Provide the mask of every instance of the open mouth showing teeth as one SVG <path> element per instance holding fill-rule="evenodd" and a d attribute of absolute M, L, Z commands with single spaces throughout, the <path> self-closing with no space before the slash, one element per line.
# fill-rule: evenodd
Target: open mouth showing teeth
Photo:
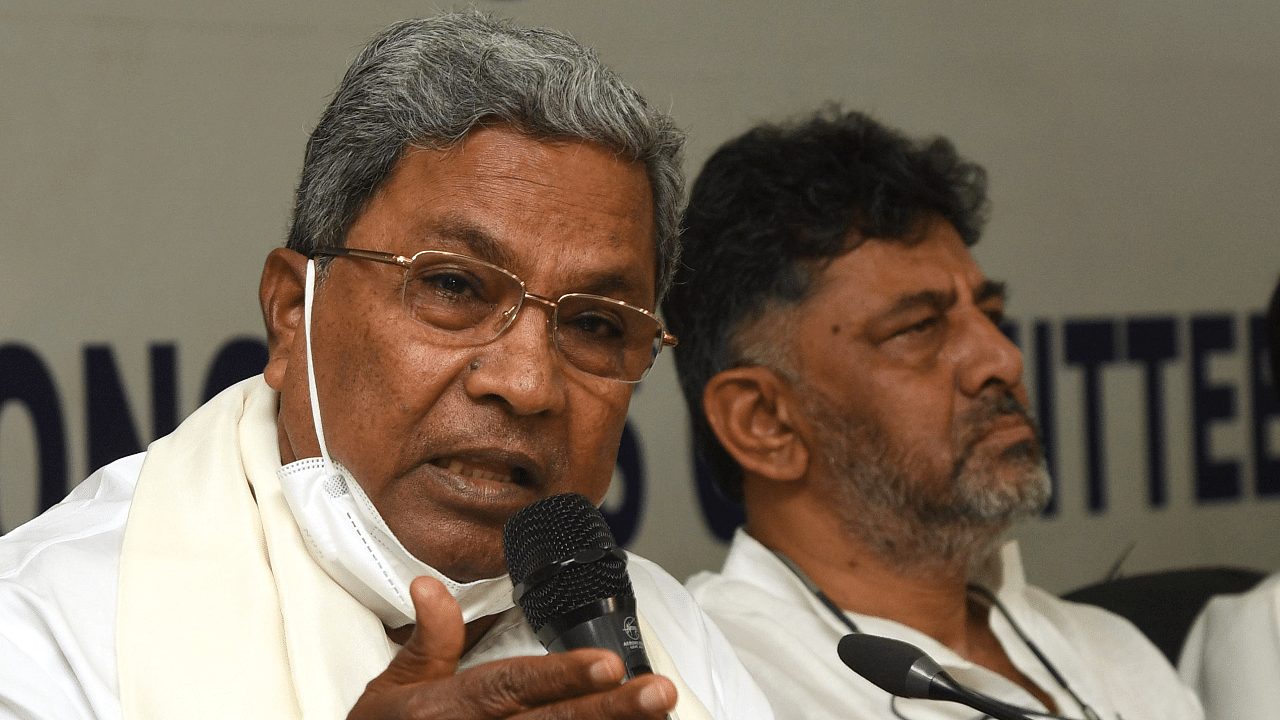
<path fill-rule="evenodd" d="M 528 483 L 528 472 L 521 468 L 512 468 L 505 472 L 489 469 L 479 466 L 470 464 L 456 458 L 444 458 L 432 461 L 433 464 L 457 475 L 491 482 L 508 483 L 523 485 Z"/>

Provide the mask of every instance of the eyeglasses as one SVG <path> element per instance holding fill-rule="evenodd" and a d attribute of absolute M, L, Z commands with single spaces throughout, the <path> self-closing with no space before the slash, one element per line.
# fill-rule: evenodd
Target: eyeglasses
<path fill-rule="evenodd" d="M 527 292 L 524 281 L 505 269 L 471 257 L 443 251 L 424 250 L 410 257 L 379 251 L 337 247 L 321 247 L 311 254 L 369 260 L 403 267 L 406 271 L 403 288 L 403 307 L 408 316 L 420 324 L 457 339 L 466 345 L 483 345 L 496 339 L 511 326 L 527 298 L 548 308 L 553 340 L 561 356 L 571 365 L 591 375 L 632 384 L 644 378 L 662 348 L 678 343 L 653 313 L 615 299 L 584 293 L 566 293 L 555 300 Z"/>

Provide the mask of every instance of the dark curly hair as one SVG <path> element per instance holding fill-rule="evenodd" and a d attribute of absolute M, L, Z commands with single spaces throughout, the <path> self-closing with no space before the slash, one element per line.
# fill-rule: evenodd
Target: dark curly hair
<path fill-rule="evenodd" d="M 680 341 L 674 352 L 681 385 L 692 420 L 696 450 L 712 470 L 716 484 L 730 498 L 741 501 L 742 470 L 715 438 L 701 406 L 704 387 L 713 376 L 733 366 L 756 363 L 741 356 L 740 332 L 769 308 L 792 306 L 808 296 L 817 273 L 866 238 L 917 241 L 928 221 L 938 217 L 953 225 L 967 246 L 977 242 L 987 214 L 986 171 L 958 156 L 951 142 L 942 137 L 916 141 L 858 112 L 844 112 L 834 105 L 793 123 L 761 125 L 722 146 L 705 165 L 694 184 L 684 218 L 683 259 L 670 294 L 663 304 L 665 318 Z"/>

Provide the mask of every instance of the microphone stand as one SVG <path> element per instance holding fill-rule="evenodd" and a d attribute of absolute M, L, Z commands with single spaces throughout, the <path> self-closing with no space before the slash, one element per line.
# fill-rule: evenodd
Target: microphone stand
<path fill-rule="evenodd" d="M 932 699 L 960 703 L 998 720 L 1031 720 L 1030 716 L 1018 708 L 967 688 L 954 681 L 946 672 L 933 679 L 932 687 L 928 697 Z"/>

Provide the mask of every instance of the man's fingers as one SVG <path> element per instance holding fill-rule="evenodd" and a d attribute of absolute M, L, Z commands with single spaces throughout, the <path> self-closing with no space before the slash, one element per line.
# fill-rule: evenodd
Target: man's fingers
<path fill-rule="evenodd" d="M 465 630 L 460 609 L 456 601 L 440 581 L 425 576 L 416 578 L 411 584 L 410 591 L 415 610 L 416 624 L 409 639 L 383 674 L 383 679 L 395 684 L 406 685 L 453 675 L 463 651 L 465 640 Z"/>
<path fill-rule="evenodd" d="M 670 680 L 652 674 L 622 684 L 624 665 L 616 653 L 594 648 L 542 656 L 515 657 L 486 663 L 455 675 L 465 643 L 465 629 L 458 604 L 439 581 L 421 576 L 410 587 L 417 622 L 408 640 L 384 673 L 373 679 L 352 711 L 349 718 L 496 719 L 516 716 L 549 720 L 588 718 L 604 720 L 658 720 L 675 707 L 676 691 Z"/>
<path fill-rule="evenodd" d="M 583 707 L 574 708 L 572 714 L 565 717 L 598 717 L 613 720 L 640 720 L 664 717 L 674 709 L 677 701 L 677 692 L 673 683 L 667 678 L 657 675 L 644 675 L 629 681 L 616 690 L 606 693 L 593 695 L 579 700 Z"/>
<path fill-rule="evenodd" d="M 452 693 L 430 692 L 417 694 L 414 699 L 412 716 L 426 718 L 536 718 L 540 720 L 593 718 L 619 720 L 662 717 L 675 706 L 676 692 L 670 680 L 651 674 L 622 684 L 624 668 L 616 654 L 599 649 L 584 649 L 561 654 L 512 658 L 487 663 L 470 669 L 456 676 L 457 685 Z"/>
<path fill-rule="evenodd" d="M 576 720 L 583 718 L 606 720 L 658 720 L 665 717 L 674 710 L 677 700 L 677 691 L 669 679 L 656 675 L 645 675 L 604 691 L 582 696 L 543 707 L 528 713 L 529 720 Z"/>

